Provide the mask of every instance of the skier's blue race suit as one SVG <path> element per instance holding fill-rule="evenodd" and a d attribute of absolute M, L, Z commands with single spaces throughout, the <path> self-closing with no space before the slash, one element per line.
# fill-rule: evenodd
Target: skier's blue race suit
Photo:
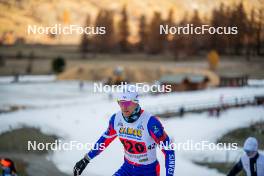
<path fill-rule="evenodd" d="M 164 130 L 163 126 L 157 118 L 149 113 L 148 113 L 141 109 L 139 118 L 133 123 L 129 123 L 126 121 L 124 119 L 121 112 L 114 114 L 110 119 L 108 128 L 104 134 L 100 138 L 97 142 L 95 146 L 102 146 L 103 143 L 105 147 L 91 150 L 87 155 L 91 160 L 98 155 L 118 136 L 124 147 L 125 154 L 124 159 L 124 163 L 118 171 L 113 176 L 160 176 L 160 166 L 156 156 L 156 146 L 162 142 L 165 146 L 171 143 L 170 139 Z M 161 149 L 165 156 L 165 160 L 166 176 L 170 176 L 174 175 L 175 161 L 175 157 L 174 150 L 170 148 L 162 147 Z"/>

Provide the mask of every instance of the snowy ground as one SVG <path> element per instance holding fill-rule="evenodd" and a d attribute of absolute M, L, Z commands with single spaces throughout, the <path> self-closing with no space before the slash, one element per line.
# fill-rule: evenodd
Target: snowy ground
<path fill-rule="evenodd" d="M 40 127 L 43 132 L 48 133 L 56 134 L 62 137 L 64 142 L 68 142 L 72 140 L 84 143 L 94 143 L 103 132 L 107 126 L 109 118 L 118 108 L 117 103 L 110 99 L 107 94 L 92 93 L 92 84 L 87 83 L 82 91 L 80 91 L 78 82 L 73 81 L 69 82 L 56 82 L 51 79 L 49 82 L 39 82 L 18 84 L 14 83 L 10 84 L 4 80 L 0 85 L 0 106 L 8 106 L 13 104 L 20 105 L 24 105 L 30 108 L 10 113 L 0 114 L 0 132 L 7 131 L 10 127 L 16 128 L 24 124 L 36 127 Z M 176 143 L 183 142 L 190 140 L 197 142 L 204 140 L 214 142 L 221 136 L 230 130 L 246 126 L 255 121 L 264 120 L 264 107 L 245 107 L 247 108 L 233 109 L 222 113 L 219 119 L 208 117 L 208 113 L 196 114 L 189 114 L 182 118 L 161 119 L 168 134 L 173 138 Z M 199 103 L 203 103 L 207 101 L 219 101 L 219 97 L 228 97 L 233 96 L 237 97 L 244 96 L 264 95 L 264 87 L 246 88 L 227 88 L 184 93 L 177 93 L 165 95 L 153 96 L 146 96 L 141 98 L 141 104 L 144 109 L 152 111 L 157 107 L 165 107 L 166 104 L 186 104 L 192 101 Z M 210 169 L 193 164 L 192 160 L 205 160 L 222 161 L 226 159 L 226 151 L 176 151 L 176 170 L 175 175 L 180 176 L 190 175 L 201 176 L 222 176 L 216 170 Z M 119 167 L 122 163 L 123 159 L 122 147 L 119 141 L 115 140 L 104 152 L 90 163 L 85 172 L 91 175 L 98 175 L 107 176 L 113 174 Z M 63 172 L 71 173 L 73 165 L 84 155 L 85 151 L 71 150 L 73 151 L 57 151 L 50 157 Z M 236 160 L 242 153 L 241 149 L 233 152 L 229 152 L 229 160 Z M 158 151 L 158 156 L 161 166 L 164 166 L 164 159 L 160 151 Z M 161 168 L 161 175 L 164 175 L 164 167 Z M 261 146 L 262 150 L 264 146 Z"/>

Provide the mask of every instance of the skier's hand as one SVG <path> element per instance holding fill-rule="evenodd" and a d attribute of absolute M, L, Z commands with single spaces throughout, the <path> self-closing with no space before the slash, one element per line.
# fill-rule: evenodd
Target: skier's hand
<path fill-rule="evenodd" d="M 78 176 L 81 175 L 81 174 L 89 162 L 89 159 L 85 157 L 84 158 L 80 160 L 80 161 L 76 163 L 73 170 L 74 176 Z"/>

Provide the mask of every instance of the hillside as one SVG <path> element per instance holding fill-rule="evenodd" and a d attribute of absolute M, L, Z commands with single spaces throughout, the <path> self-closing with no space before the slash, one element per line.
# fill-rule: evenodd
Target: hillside
<path fill-rule="evenodd" d="M 0 0 L 0 35 L 2 36 L 4 32 L 13 31 L 12 36 L 24 38 L 27 42 L 32 43 L 61 44 L 74 44 L 78 43 L 80 39 L 80 35 L 76 35 L 58 36 L 54 38 L 44 35 L 27 35 L 27 25 L 48 26 L 52 26 L 55 24 L 62 24 L 66 25 L 69 24 L 84 25 L 87 14 L 91 14 L 93 21 L 99 9 L 106 9 L 113 10 L 117 16 L 115 20 L 119 20 L 119 15 L 123 6 L 126 4 L 130 20 L 130 26 L 132 30 L 132 37 L 136 35 L 137 29 L 137 22 L 141 14 L 145 14 L 149 20 L 154 10 L 162 13 L 163 17 L 167 16 L 169 9 L 174 9 L 175 13 L 174 16 L 177 21 L 184 16 L 185 12 L 192 13 L 194 9 L 198 10 L 202 17 L 208 16 L 208 12 L 213 8 L 217 6 L 220 2 L 224 2 L 226 4 L 235 4 L 240 2 L 240 0 L 232 0 L 228 1 L 218 0 L 213 1 L 209 0 L 188 0 L 184 1 L 178 0 L 165 0 L 161 1 L 153 0 L 135 0 L 131 1 L 127 0 L 99 0 L 40 0 L 36 1 L 32 0 Z M 261 0 L 243 0 L 244 5 L 248 13 L 253 6 L 258 7 L 262 5 Z"/>

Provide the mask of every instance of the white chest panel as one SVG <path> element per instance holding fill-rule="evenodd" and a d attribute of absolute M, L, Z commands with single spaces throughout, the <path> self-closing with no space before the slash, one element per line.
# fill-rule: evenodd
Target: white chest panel
<path fill-rule="evenodd" d="M 149 120 L 151 116 L 151 114 L 144 111 L 143 112 L 137 121 L 130 123 L 126 122 L 123 117 L 121 112 L 117 113 L 115 118 L 114 127 L 116 131 L 118 136 L 124 147 L 125 154 L 125 158 L 131 162 L 138 164 L 145 165 L 152 163 L 157 160 L 156 153 L 156 145 L 154 140 L 149 134 L 147 126 Z"/>
<path fill-rule="evenodd" d="M 264 155 L 260 154 L 259 155 L 259 156 L 256 162 L 257 168 L 256 167 L 257 171 L 257 175 L 260 176 L 264 176 Z M 247 174 L 247 176 L 251 176 L 250 169 L 250 164 L 249 157 L 247 155 L 243 155 L 241 158 L 242 164 L 244 169 Z"/>

